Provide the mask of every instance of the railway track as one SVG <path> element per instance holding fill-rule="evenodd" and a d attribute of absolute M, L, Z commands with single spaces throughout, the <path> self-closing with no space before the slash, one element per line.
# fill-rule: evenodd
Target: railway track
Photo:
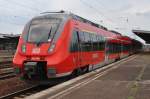
<path fill-rule="evenodd" d="M 0 97 L 0 99 L 18 99 L 25 98 L 25 97 L 40 91 L 46 89 L 46 86 L 45 88 L 40 86 L 41 85 L 33 85 L 29 87 L 15 92 L 5 95 Z"/>
<path fill-rule="evenodd" d="M 0 69 L 0 80 L 2 80 L 10 78 L 15 77 L 14 71 L 13 68 L 7 68 L 3 69 Z"/>
<path fill-rule="evenodd" d="M 9 68 L 12 66 L 12 61 L 7 61 L 3 62 L 0 62 L 0 69 Z"/>
<path fill-rule="evenodd" d="M 12 61 L 4 61 L 0 60 L 3 62 L 0 62 L 0 80 L 8 79 L 14 77 L 15 77 L 14 71 L 12 67 Z M 7 57 L 9 56 L 5 57 L 2 57 L 1 55 L 0 59 L 11 58 L 13 58 L 11 56 Z"/>
<path fill-rule="evenodd" d="M 55 81 L 46 85 L 43 85 L 43 82 L 42 84 L 40 83 L 36 83 L 36 82 L 29 87 L 25 88 L 21 90 L 16 91 L 12 93 L 6 95 L 0 96 L 0 99 L 21 99 L 26 98 L 26 97 L 31 95 L 34 94 L 38 93 L 39 92 L 47 89 L 57 85 L 66 81 L 70 80 L 70 77 L 65 77 L 60 80 L 60 78 L 56 83 Z M 75 78 L 74 76 L 73 78 Z M 31 83 L 33 83 L 32 81 Z"/>
<path fill-rule="evenodd" d="M 47 89 L 52 87 L 56 85 L 64 82 L 68 80 L 70 80 L 70 79 L 69 77 L 69 79 L 67 78 L 68 79 L 63 79 L 64 81 L 61 80 L 61 82 L 57 83 L 54 84 L 54 82 L 52 86 L 52 84 L 48 86 L 43 86 L 39 84 L 35 84 L 30 87 L 24 89 L 11 93 L 4 96 L 1 96 L 0 99 L 19 99 L 26 98 L 26 97 L 39 92 Z M 107 69 L 112 69 L 113 68 L 112 65 L 109 67 L 105 68 L 100 72 L 103 72 L 101 73 L 106 72 Z M 76 77 L 78 76 L 76 76 L 72 78 L 71 78 L 72 79 Z M 123 62 L 121 61 L 117 63 Z M 96 73 L 95 71 L 94 73 Z"/>
<path fill-rule="evenodd" d="M 26 98 L 26 97 L 39 92 L 47 89 L 56 85 L 58 84 L 52 84 L 54 85 L 50 84 L 52 85 L 45 85 L 35 84 L 37 85 L 33 85 L 27 88 L 17 91 L 14 92 L 0 97 L 0 99 L 21 99 Z"/>
<path fill-rule="evenodd" d="M 12 65 L 12 63 L 13 55 L 15 55 L 9 52 L 1 52 L 0 55 L 0 69 L 7 68 L 11 67 Z"/>
<path fill-rule="evenodd" d="M 47 89 L 55 86 L 62 83 L 72 79 L 78 77 L 77 75 L 70 78 L 68 75 L 68 77 L 64 77 L 64 78 L 58 80 L 56 84 L 56 82 L 52 82 L 51 84 L 47 85 L 43 85 L 39 84 L 33 85 L 32 86 L 18 91 L 5 95 L 0 97 L 0 99 L 22 99 L 27 97 L 33 94 L 35 94 L 39 92 Z M 82 73 L 80 76 L 83 75 Z"/>
<path fill-rule="evenodd" d="M 11 78 L 17 76 L 13 73 L 12 72 L 8 73 L 0 74 L 0 80 L 3 80 Z"/>

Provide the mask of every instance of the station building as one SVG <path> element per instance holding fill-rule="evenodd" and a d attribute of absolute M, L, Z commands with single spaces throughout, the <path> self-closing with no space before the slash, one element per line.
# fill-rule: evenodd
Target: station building
<path fill-rule="evenodd" d="M 146 44 L 143 46 L 143 50 L 146 51 L 150 51 L 150 31 L 142 30 L 133 30 L 131 31 L 145 41 Z"/>
<path fill-rule="evenodd" d="M 5 50 L 9 51 L 16 50 L 17 44 L 18 44 L 19 36 L 21 35 L 16 34 L 18 35 L 10 34 L 4 34 L 0 33 L 0 51 L 4 51 Z"/>

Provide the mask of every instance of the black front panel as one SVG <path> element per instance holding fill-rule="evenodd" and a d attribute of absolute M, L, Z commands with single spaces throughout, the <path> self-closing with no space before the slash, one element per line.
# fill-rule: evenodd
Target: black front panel
<path fill-rule="evenodd" d="M 24 77 L 27 79 L 32 79 L 43 80 L 47 79 L 47 71 L 46 66 L 47 68 L 47 62 L 25 62 L 24 65 L 24 73 L 25 71 Z"/>

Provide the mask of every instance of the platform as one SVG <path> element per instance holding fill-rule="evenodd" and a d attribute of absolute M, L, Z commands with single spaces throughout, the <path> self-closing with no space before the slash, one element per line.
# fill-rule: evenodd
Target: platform
<path fill-rule="evenodd" d="M 98 73 L 94 74 L 94 73 L 90 75 L 90 76 L 78 81 L 71 84 L 68 82 L 64 83 L 64 87 L 62 86 L 60 87 L 59 85 L 54 87 L 46 90 L 40 93 L 27 97 L 28 98 L 33 99 L 31 98 L 46 99 L 150 99 L 150 53 L 143 53 L 141 54 L 133 55 L 121 62 L 113 65 L 111 69 L 110 67 L 107 71 L 102 71 Z M 59 86 L 60 88 L 57 87 Z"/>

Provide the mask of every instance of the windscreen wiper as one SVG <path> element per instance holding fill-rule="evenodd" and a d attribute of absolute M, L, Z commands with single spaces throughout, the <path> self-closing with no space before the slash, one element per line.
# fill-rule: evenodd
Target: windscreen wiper
<path fill-rule="evenodd" d="M 48 41 L 50 42 L 51 41 L 50 38 L 52 29 L 52 25 L 48 34 Z"/>

